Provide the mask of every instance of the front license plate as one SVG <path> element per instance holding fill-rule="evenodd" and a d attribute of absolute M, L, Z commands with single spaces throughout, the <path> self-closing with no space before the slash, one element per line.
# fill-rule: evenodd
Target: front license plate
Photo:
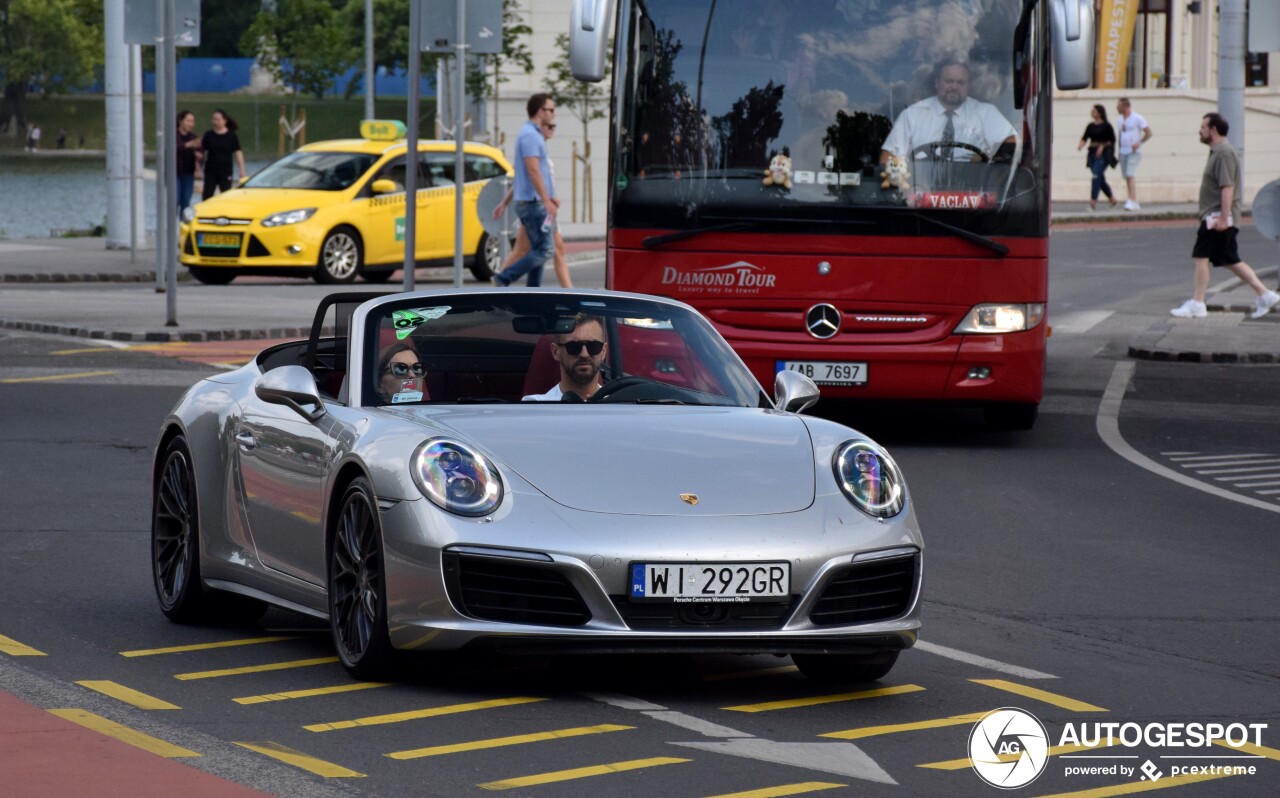
<path fill-rule="evenodd" d="M 859 385 L 867 383 L 868 366 L 865 362 L 789 361 L 779 361 L 777 371 L 789 370 L 801 373 L 820 385 Z"/>
<path fill-rule="evenodd" d="M 629 596 L 633 601 L 701 602 L 741 602 L 785 600 L 790 594 L 790 562 L 658 563 L 632 563 Z"/>
<path fill-rule="evenodd" d="M 202 248 L 208 247 L 213 248 L 230 248 L 239 249 L 241 240 L 240 234 L 236 233 L 206 233 L 202 232 L 197 234 L 197 245 Z"/>

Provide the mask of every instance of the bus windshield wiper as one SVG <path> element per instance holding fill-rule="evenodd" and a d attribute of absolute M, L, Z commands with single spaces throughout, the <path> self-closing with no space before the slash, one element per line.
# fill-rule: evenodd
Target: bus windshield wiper
<path fill-rule="evenodd" d="M 1008 247 L 1001 243 L 976 233 L 950 224 L 929 216 L 916 213 L 915 218 L 952 233 L 956 236 L 981 246 L 993 252 L 1002 257 L 1007 255 L 1009 251 Z"/>
<path fill-rule="evenodd" d="M 652 249 L 707 233 L 714 232 L 725 232 L 741 230 L 754 226 L 751 222 L 732 222 L 732 223 L 687 229 L 668 234 L 648 236 L 642 240 L 642 245 L 647 249 Z"/>

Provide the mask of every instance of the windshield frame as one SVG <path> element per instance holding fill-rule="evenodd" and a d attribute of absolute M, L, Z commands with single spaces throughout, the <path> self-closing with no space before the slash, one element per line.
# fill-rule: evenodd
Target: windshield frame
<path fill-rule="evenodd" d="M 243 187 L 261 189 L 315 191 L 338 193 L 350 190 L 358 185 L 383 156 L 379 153 L 373 153 L 356 150 L 300 150 L 285 155 L 269 164 L 250 177 Z M 353 175 L 349 180 L 337 179 L 328 184 L 306 185 L 266 185 L 267 181 L 280 173 L 291 172 L 316 174 L 325 171 L 316 166 L 298 167 L 297 163 L 310 159 L 321 161 L 329 160 L 334 162 L 326 169 L 335 171 L 344 158 L 354 160 Z"/>

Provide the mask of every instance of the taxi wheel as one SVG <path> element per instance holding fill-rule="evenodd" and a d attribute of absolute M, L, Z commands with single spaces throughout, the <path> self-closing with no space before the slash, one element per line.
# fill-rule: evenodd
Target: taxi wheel
<path fill-rule="evenodd" d="M 361 269 L 363 257 L 362 245 L 358 234 L 352 227 L 340 226 L 329 233 L 321 248 L 320 258 L 315 273 L 316 282 L 328 284 L 352 283 Z"/>
<path fill-rule="evenodd" d="M 233 269 L 221 268 L 211 268 L 190 266 L 189 270 L 193 278 L 202 284 L 211 285 L 225 285 L 231 283 L 237 275 Z"/>
<path fill-rule="evenodd" d="M 502 270 L 500 239 L 491 236 L 487 233 L 483 233 L 481 237 L 474 256 L 471 260 L 470 270 L 475 278 L 481 282 L 488 282 L 492 276 Z"/>

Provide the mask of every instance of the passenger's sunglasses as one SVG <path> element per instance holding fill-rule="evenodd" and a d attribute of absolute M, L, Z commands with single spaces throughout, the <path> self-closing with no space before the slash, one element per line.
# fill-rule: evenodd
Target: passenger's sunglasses
<path fill-rule="evenodd" d="M 604 341 L 594 340 L 584 341 L 574 340 L 559 343 L 559 346 L 567 350 L 571 356 L 579 356 L 585 346 L 589 355 L 593 357 L 598 355 L 602 352 L 604 345 Z"/>
<path fill-rule="evenodd" d="M 425 371 L 421 362 L 409 364 L 398 362 L 393 362 L 389 364 L 388 371 L 395 377 L 402 378 L 407 377 L 412 373 L 415 377 L 422 376 Z"/>

